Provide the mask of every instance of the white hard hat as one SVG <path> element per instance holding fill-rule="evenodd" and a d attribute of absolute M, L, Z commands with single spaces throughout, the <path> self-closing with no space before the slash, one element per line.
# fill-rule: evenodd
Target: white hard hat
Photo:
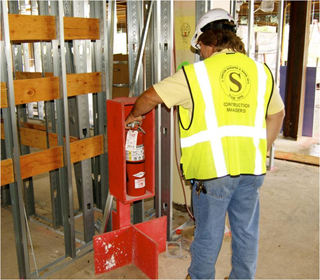
<path fill-rule="evenodd" d="M 211 26 L 209 24 L 214 22 L 217 21 L 223 20 L 227 20 L 234 23 L 235 27 L 231 27 L 226 25 L 222 25 L 215 28 L 227 29 L 231 29 L 235 32 L 237 28 L 237 24 L 228 12 L 223 9 L 219 8 L 217 8 L 209 11 L 204 14 L 200 19 L 197 24 L 194 36 L 192 37 L 191 42 L 192 47 L 196 48 L 197 49 L 196 45 L 199 37 L 203 32 L 203 28 L 209 26 L 207 27 Z"/>

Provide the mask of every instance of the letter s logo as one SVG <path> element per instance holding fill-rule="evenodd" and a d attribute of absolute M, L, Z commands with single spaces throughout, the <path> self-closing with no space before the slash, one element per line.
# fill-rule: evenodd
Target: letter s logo
<path fill-rule="evenodd" d="M 242 86 L 239 80 L 241 79 L 241 77 L 239 73 L 233 72 L 229 74 L 229 78 L 230 82 L 234 84 L 237 88 L 236 90 L 235 87 L 231 87 L 231 84 L 230 87 L 230 91 L 234 92 L 238 92 L 241 91 L 242 87 Z M 233 76 L 237 75 L 236 76 L 236 77 Z"/>

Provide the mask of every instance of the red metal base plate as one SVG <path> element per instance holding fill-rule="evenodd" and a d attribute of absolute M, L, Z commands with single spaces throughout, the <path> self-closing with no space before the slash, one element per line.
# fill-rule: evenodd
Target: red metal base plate
<path fill-rule="evenodd" d="M 163 215 L 163 217 L 138 224 L 132 225 L 110 232 L 95 236 L 93 242 L 94 246 L 95 272 L 97 274 L 103 273 L 132 263 L 135 265 L 151 279 L 158 279 L 158 254 L 164 252 L 166 249 L 166 239 L 167 217 Z"/>

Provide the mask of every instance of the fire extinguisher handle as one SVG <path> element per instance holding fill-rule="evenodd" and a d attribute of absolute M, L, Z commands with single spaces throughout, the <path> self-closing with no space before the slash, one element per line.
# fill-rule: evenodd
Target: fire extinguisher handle
<path fill-rule="evenodd" d="M 137 130 L 136 129 L 140 130 L 143 134 L 147 134 L 145 132 L 140 125 L 141 124 L 137 121 L 135 121 L 133 122 L 128 124 L 127 126 L 132 128 L 131 129 Z"/>
<path fill-rule="evenodd" d="M 138 130 L 140 130 L 143 134 L 147 134 L 146 133 L 142 128 L 141 126 L 138 126 Z"/>

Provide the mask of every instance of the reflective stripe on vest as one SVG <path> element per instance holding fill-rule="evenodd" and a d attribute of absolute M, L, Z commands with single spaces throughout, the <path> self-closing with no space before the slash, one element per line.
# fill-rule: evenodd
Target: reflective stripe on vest
<path fill-rule="evenodd" d="M 266 129 L 264 128 L 265 108 L 265 99 L 266 95 L 268 78 L 263 64 L 255 62 L 259 79 L 255 120 L 254 126 L 236 125 L 226 125 L 218 127 L 218 122 L 214 105 L 210 81 L 206 67 L 205 62 L 202 61 L 194 64 L 194 72 L 200 88 L 205 105 L 204 113 L 207 130 L 201 131 L 190 136 L 185 137 L 181 137 L 181 148 L 187 148 L 203 142 L 210 142 L 213 160 L 215 164 L 216 173 L 216 177 L 222 177 L 230 174 L 230 170 L 227 169 L 222 141 L 222 137 L 249 137 L 253 139 L 253 143 L 255 150 L 255 165 L 253 174 L 258 175 L 263 174 L 264 171 L 261 163 L 265 155 L 260 152 L 259 144 L 261 139 L 266 139 Z M 185 177 L 190 178 L 190 176 Z"/>

